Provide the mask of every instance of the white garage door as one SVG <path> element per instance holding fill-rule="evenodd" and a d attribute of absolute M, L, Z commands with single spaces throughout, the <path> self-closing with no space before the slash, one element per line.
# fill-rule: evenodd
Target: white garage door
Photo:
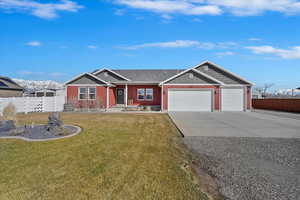
<path fill-rule="evenodd" d="M 169 90 L 168 95 L 168 110 L 171 111 L 212 111 L 212 91 L 210 90 L 188 90 L 184 89 L 186 90 Z"/>
<path fill-rule="evenodd" d="M 221 104 L 222 111 L 243 111 L 244 109 L 244 90 L 241 88 L 237 89 L 229 88 L 223 88 L 221 92 L 222 106 Z"/>

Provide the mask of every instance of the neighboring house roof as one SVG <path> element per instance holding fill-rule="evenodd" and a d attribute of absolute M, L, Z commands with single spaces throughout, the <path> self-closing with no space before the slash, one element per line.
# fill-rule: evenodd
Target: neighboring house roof
<path fill-rule="evenodd" d="M 299 90 L 300 90 L 300 86 L 299 88 L 295 88 Z"/>
<path fill-rule="evenodd" d="M 148 83 L 155 84 L 187 84 L 207 84 L 230 85 L 255 85 L 237 75 L 232 73 L 213 63 L 209 61 L 205 61 L 198 65 L 185 70 L 181 69 L 119 69 L 109 69 L 105 68 L 95 71 L 91 73 L 86 73 L 71 80 L 66 83 L 67 84 L 74 83 L 75 79 L 79 81 L 75 84 L 80 84 L 80 82 L 87 84 L 89 83 L 85 81 L 79 80 L 80 79 L 83 75 L 88 76 L 95 78 L 101 81 L 108 85 L 111 84 L 144 84 Z"/>
<path fill-rule="evenodd" d="M 14 81 L 11 79 L 7 77 L 1 76 L 0 77 L 0 89 L 6 89 L 19 90 L 23 90 L 23 88 Z"/>

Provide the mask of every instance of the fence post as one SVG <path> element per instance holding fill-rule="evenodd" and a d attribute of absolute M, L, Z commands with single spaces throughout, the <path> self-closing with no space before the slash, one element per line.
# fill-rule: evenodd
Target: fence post
<path fill-rule="evenodd" d="M 28 102 L 28 97 L 25 97 L 24 100 L 24 113 L 27 114 L 28 112 L 27 113 L 27 108 L 28 104 L 27 106 Z"/>
<path fill-rule="evenodd" d="M 3 109 L 2 100 L 1 98 L 0 100 L 0 116 L 2 116 Z"/>
<path fill-rule="evenodd" d="M 57 96 L 54 96 L 54 112 L 57 112 L 58 111 L 57 106 Z"/>
<path fill-rule="evenodd" d="M 42 100 L 42 107 L 41 105 L 42 109 L 41 108 L 42 112 L 45 112 L 45 108 L 44 110 L 45 104 L 45 97 L 43 95 Z"/>

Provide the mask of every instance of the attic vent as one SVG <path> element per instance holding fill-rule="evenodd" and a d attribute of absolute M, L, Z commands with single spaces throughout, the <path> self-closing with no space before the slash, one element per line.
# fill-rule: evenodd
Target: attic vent
<path fill-rule="evenodd" d="M 108 77 L 108 72 L 104 72 L 104 76 L 107 77 Z"/>
<path fill-rule="evenodd" d="M 194 77 L 193 73 L 189 73 L 189 75 L 188 75 L 190 79 L 193 79 Z"/>
<path fill-rule="evenodd" d="M 209 70 L 208 65 L 204 65 L 203 68 L 206 72 L 207 71 Z"/>

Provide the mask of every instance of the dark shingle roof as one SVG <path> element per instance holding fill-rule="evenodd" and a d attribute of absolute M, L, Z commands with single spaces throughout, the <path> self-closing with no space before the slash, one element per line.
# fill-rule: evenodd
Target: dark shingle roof
<path fill-rule="evenodd" d="M 22 90 L 23 88 L 11 79 L 7 77 L 1 76 L 0 77 L 0 88 L 5 89 L 17 89 Z"/>
<path fill-rule="evenodd" d="M 111 70 L 129 79 L 133 82 L 151 82 L 158 83 L 167 79 L 183 71 L 184 70 L 179 69 L 175 69 L 155 70 L 145 69 L 147 70 Z"/>

